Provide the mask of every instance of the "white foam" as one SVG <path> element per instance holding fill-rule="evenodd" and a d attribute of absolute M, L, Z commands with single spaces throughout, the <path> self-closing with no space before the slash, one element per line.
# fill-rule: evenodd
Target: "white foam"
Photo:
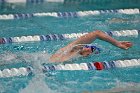
<path fill-rule="evenodd" d="M 5 0 L 6 2 L 11 3 L 26 3 L 26 0 Z"/>
<path fill-rule="evenodd" d="M 35 76 L 29 83 L 26 87 L 26 88 L 20 90 L 19 93 L 58 93 L 50 89 L 46 83 L 45 82 L 45 77 L 43 76 Z"/>
<path fill-rule="evenodd" d="M 0 59 L 1 57 L 0 61 L 0 65 L 9 64 L 13 63 L 13 60 L 17 60 L 15 59 L 17 58 L 16 54 L 14 54 L 10 52 L 7 51 L 1 54 L 0 55 Z M 16 62 L 17 61 L 15 61 L 15 62 Z"/>
<path fill-rule="evenodd" d="M 45 0 L 48 2 L 62 2 L 63 4 L 64 0 Z"/>
<path fill-rule="evenodd" d="M 24 89 L 21 89 L 19 93 L 56 93 L 56 92 L 52 90 L 48 87 L 47 82 L 45 82 L 45 77 L 46 77 L 44 73 L 42 71 L 42 61 L 44 64 L 44 61 L 48 59 L 47 56 L 48 58 L 48 54 L 40 53 L 30 53 L 32 54 L 27 54 L 31 56 L 29 57 L 33 59 L 28 59 L 27 61 L 30 60 L 31 61 L 32 60 L 32 65 L 34 69 L 33 72 L 35 75 L 29 83 Z"/>

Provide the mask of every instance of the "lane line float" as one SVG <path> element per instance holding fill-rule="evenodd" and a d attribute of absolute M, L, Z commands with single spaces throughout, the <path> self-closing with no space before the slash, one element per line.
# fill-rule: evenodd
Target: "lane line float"
<path fill-rule="evenodd" d="M 25 42 L 29 42 L 44 41 L 48 41 L 59 40 L 70 39 L 74 38 L 78 38 L 88 33 L 73 33 L 71 34 L 56 34 L 42 35 L 28 36 L 15 37 L 11 37 L 7 38 L 6 37 L 0 38 L 0 44 L 14 43 Z M 112 31 L 104 32 L 107 34 L 111 36 L 120 37 L 138 37 L 138 36 L 140 32 L 140 30 L 123 30 L 119 31 Z"/>
<path fill-rule="evenodd" d="M 112 61 L 106 62 L 108 61 L 100 62 L 95 62 L 83 63 L 77 64 L 79 63 L 67 64 L 45 64 L 47 63 L 42 64 L 42 71 L 46 73 L 46 72 L 53 71 L 62 71 L 64 70 L 69 71 L 82 70 L 80 71 L 85 70 L 92 70 L 94 71 L 99 70 L 103 70 L 116 68 L 120 68 L 133 67 L 140 66 L 140 59 L 131 59 L 129 60 L 122 60 Z M 13 68 L 8 69 L 8 68 L 1 70 L 0 71 L 0 78 L 5 78 L 19 76 L 27 76 L 31 74 L 32 73 L 33 73 L 34 68 L 33 68 L 30 66 L 27 67 Z"/>
<path fill-rule="evenodd" d="M 71 12 L 49 12 L 45 13 L 47 12 L 39 13 L 26 13 L 12 14 L 6 14 L 0 15 L 0 20 L 6 20 L 21 19 L 25 19 L 33 17 L 43 17 L 48 16 L 60 18 L 70 18 L 81 17 L 94 15 L 98 15 L 106 13 L 116 13 L 127 14 L 131 15 L 129 14 L 138 14 L 140 13 L 140 9 L 134 8 L 136 9 L 125 9 L 111 10 L 96 10 L 92 11 L 94 10 L 86 11 Z"/>

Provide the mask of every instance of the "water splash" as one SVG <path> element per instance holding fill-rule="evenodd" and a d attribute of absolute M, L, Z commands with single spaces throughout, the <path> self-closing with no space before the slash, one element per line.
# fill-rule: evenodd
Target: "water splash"
<path fill-rule="evenodd" d="M 14 59 L 18 58 L 17 57 L 17 55 L 7 51 L 1 54 L 0 55 L 1 60 L 0 61 L 0 65 L 9 64 L 13 63 L 14 60 L 15 62 L 14 63 L 18 61 Z"/>
<path fill-rule="evenodd" d="M 22 60 L 23 60 L 28 63 L 29 62 L 30 64 L 30 62 L 35 65 L 41 64 L 44 63 L 48 63 L 49 57 L 50 59 L 50 54 L 46 53 L 47 52 L 42 52 L 30 53 L 22 52 L 22 55 L 18 58 Z"/>
<path fill-rule="evenodd" d="M 32 65 L 34 69 L 34 72 L 33 72 L 35 75 L 26 87 L 27 88 L 21 89 L 19 93 L 55 93 L 55 91 L 51 90 L 48 86 L 45 81 L 45 77 L 47 77 L 43 74 L 42 69 L 42 63 L 45 63 L 43 62 L 47 63 L 49 61 L 47 61 L 49 57 L 50 56 L 46 53 L 31 53 L 33 54 L 24 55 L 24 57 L 22 57 L 27 59 L 24 59 L 28 62 L 29 61 L 31 62 L 32 60 Z"/>
<path fill-rule="evenodd" d="M 44 78 L 45 80 L 45 76 L 41 75 L 40 76 L 38 75 L 34 77 L 29 83 L 26 87 L 27 88 L 21 89 L 19 93 L 55 93 L 55 91 L 51 90 L 47 85 L 47 83 L 46 85 Z"/>
<path fill-rule="evenodd" d="M 40 63 L 48 63 L 48 60 L 50 56 L 51 55 L 45 52 L 30 53 L 24 52 L 20 52 L 14 53 L 6 51 L 7 52 L 5 52 L 1 54 L 0 55 L 1 60 L 0 61 L 0 65 L 10 64 L 14 63 L 18 63 L 23 62 L 31 64 L 29 63 L 33 64 L 37 62 L 35 61 L 38 61 L 39 59 Z"/>

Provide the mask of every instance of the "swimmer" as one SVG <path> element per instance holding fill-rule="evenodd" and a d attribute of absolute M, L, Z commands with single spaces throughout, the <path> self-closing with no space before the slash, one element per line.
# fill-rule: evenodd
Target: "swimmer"
<path fill-rule="evenodd" d="M 87 45 L 93 42 L 94 40 L 99 39 L 110 43 L 115 46 L 123 49 L 127 49 L 131 47 L 132 45 L 132 43 L 128 41 L 118 41 L 114 39 L 110 36 L 101 31 L 97 30 L 98 31 L 94 31 L 80 37 L 76 40 L 72 42 L 66 46 L 60 49 L 54 54 L 50 57 L 50 61 L 53 62 L 62 62 L 70 60 L 71 58 L 78 57 L 78 55 L 83 56 L 81 57 L 85 57 L 93 53 L 95 53 L 95 54 L 101 51 L 100 50 L 100 49 L 94 46 Z"/>

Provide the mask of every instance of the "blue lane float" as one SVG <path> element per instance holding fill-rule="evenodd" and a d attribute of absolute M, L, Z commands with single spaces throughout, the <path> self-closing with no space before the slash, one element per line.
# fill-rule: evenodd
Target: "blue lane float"
<path fill-rule="evenodd" d="M 46 12 L 42 13 L 34 13 L 28 14 L 30 13 L 25 14 L 21 13 L 17 14 L 6 14 L 0 15 L 0 20 L 6 20 L 21 19 L 25 19 L 33 17 L 43 17 L 48 16 L 60 18 L 70 18 L 81 17 L 93 15 L 98 15 L 106 13 L 114 13 L 129 14 L 138 14 L 140 13 L 140 9 L 136 9 L 138 8 L 134 9 L 125 9 L 111 10 L 95 10 L 85 11 L 71 12 L 52 12 L 44 13 Z"/>
<path fill-rule="evenodd" d="M 56 34 L 42 35 L 28 36 L 14 37 L 4 38 L 6 37 L 0 38 L 0 44 L 17 43 L 18 42 L 28 42 L 43 41 L 48 41 L 59 40 L 70 39 L 74 38 L 78 38 L 88 33 L 73 33 L 71 34 Z M 138 37 L 138 36 L 140 32 L 139 30 L 123 30 L 119 31 L 114 31 L 104 32 L 107 34 L 111 36 L 120 37 Z"/>
<path fill-rule="evenodd" d="M 98 0 L 0 0 L 0 2 L 2 2 L 6 3 L 4 2 L 9 3 L 31 3 L 36 4 L 40 3 L 49 2 L 56 3 L 54 2 L 61 3 L 68 4 L 66 3 L 70 4 L 74 4 L 85 3 L 89 3 L 89 4 L 98 2 Z M 105 0 L 102 2 L 106 1 L 107 4 L 109 2 Z M 135 0 L 135 2 L 137 1 L 139 0 Z M 130 0 L 126 1 L 129 2 L 129 1 Z"/>
<path fill-rule="evenodd" d="M 48 0 L 0 0 L 0 2 L 5 3 L 37 3 L 35 4 L 39 3 L 42 3 Z M 54 0 L 52 0 L 52 1 L 53 1 Z"/>
<path fill-rule="evenodd" d="M 34 17 L 34 15 L 32 14 L 14 14 L 13 17 L 11 16 L 13 15 L 9 16 L 10 19 L 10 17 L 15 19 L 22 19 L 20 18 L 24 19 Z"/>
<path fill-rule="evenodd" d="M 115 68 L 120 68 L 131 67 L 140 66 L 140 59 L 132 59 L 128 60 L 121 60 L 113 61 L 97 62 L 83 63 L 77 64 L 79 63 L 67 64 L 45 64 L 47 63 L 42 64 L 42 72 L 47 73 L 45 72 L 56 71 L 61 71 L 65 70 L 69 71 L 82 70 L 80 71 L 85 70 L 91 70 L 95 71 L 98 70 L 107 70 Z M 8 69 L 8 68 L 1 70 L 0 71 L 0 78 L 5 78 L 19 76 L 27 76 L 35 71 L 32 71 L 35 69 L 31 67 L 21 67 L 19 68 L 12 68 Z"/>
<path fill-rule="evenodd" d="M 47 0 L 27 0 L 24 2 L 29 3 L 42 3 Z"/>

